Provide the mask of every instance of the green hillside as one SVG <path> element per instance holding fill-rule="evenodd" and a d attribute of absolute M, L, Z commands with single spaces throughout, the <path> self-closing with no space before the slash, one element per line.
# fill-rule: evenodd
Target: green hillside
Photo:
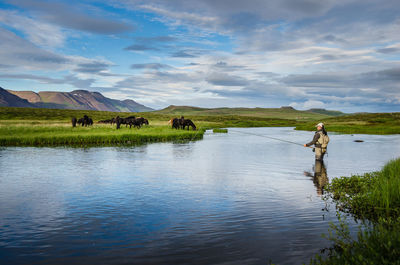
<path fill-rule="evenodd" d="M 186 106 L 174 106 L 172 105 L 164 109 L 158 111 L 154 111 L 154 113 L 176 115 L 186 115 L 207 116 L 228 115 L 232 115 L 252 117 L 269 118 L 287 119 L 291 119 L 301 121 L 306 121 L 322 119 L 332 116 L 324 113 L 316 113 L 308 111 L 302 111 L 296 110 L 290 107 L 274 108 L 202 108 Z"/>

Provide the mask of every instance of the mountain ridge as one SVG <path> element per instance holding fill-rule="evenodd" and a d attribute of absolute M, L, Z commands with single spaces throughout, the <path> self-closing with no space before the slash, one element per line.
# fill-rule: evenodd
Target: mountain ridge
<path fill-rule="evenodd" d="M 138 103 L 135 101 L 130 99 L 122 100 L 112 99 L 104 96 L 100 93 L 86 90 L 74 90 L 70 92 L 43 91 L 39 92 L 29 91 L 21 91 L 7 90 L 3 89 L 2 93 L 7 100 L 0 101 L 0 106 L 30 107 L 64 109 L 93 110 L 119 112 L 140 112 L 153 111 L 153 109 Z M 7 95 L 4 91 L 8 93 Z"/>

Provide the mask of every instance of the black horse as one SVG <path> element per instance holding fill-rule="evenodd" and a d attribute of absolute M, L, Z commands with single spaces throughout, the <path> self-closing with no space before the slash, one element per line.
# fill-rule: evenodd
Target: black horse
<path fill-rule="evenodd" d="M 77 118 L 75 117 L 74 117 L 71 119 L 72 127 L 76 127 L 77 122 Z"/>
<path fill-rule="evenodd" d="M 84 115 L 84 117 L 79 119 L 79 120 L 76 122 L 82 126 L 89 126 L 93 125 L 93 121 L 92 118 L 91 118 L 86 115 Z"/>
<path fill-rule="evenodd" d="M 185 129 L 186 126 L 188 131 L 190 126 L 191 127 L 192 127 L 193 130 L 196 130 L 196 127 L 194 123 L 189 119 L 185 119 L 183 122 L 182 127 L 182 129 Z"/>
<path fill-rule="evenodd" d="M 175 129 L 180 129 L 181 127 L 180 123 L 180 119 L 176 118 L 175 117 L 172 121 L 172 128 Z"/>
<path fill-rule="evenodd" d="M 135 119 L 137 118 L 130 120 L 129 123 L 130 129 L 132 126 L 137 128 L 140 129 L 143 123 L 141 119 L 139 118 Z"/>
<path fill-rule="evenodd" d="M 135 116 L 130 116 L 126 118 L 122 118 L 118 116 L 116 118 L 112 119 L 112 125 L 115 122 L 117 126 L 117 129 L 120 129 L 120 125 L 123 124 L 127 125 L 126 126 L 126 128 L 129 124 L 130 126 L 131 127 L 132 125 L 130 125 L 132 123 L 133 124 L 135 119 Z"/>

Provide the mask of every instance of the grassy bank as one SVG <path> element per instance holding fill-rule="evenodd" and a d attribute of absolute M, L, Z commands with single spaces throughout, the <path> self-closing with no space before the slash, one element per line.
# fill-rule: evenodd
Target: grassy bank
<path fill-rule="evenodd" d="M 166 126 L 145 126 L 140 129 L 129 129 L 122 126 L 120 130 L 116 130 L 115 126 L 107 125 L 95 125 L 92 127 L 79 127 L 73 128 L 68 124 L 60 124 L 60 123 L 48 125 L 27 125 L 14 123 L 13 125 L 4 126 L 0 126 L 0 146 L 49 146 L 66 145 L 70 146 L 99 145 L 106 146 L 119 144 L 132 145 L 151 142 L 174 141 L 195 140 L 202 139 L 204 132 L 203 130 L 198 131 L 174 130 Z"/>
<path fill-rule="evenodd" d="M 310 264 L 400 264 L 400 158 L 391 161 L 386 164 L 381 171 L 348 177 L 344 177 L 333 179 L 331 184 L 328 185 L 326 198 L 333 200 L 338 210 L 354 216 L 358 220 L 362 222 L 356 239 L 352 238 L 345 221 L 341 220 L 338 226 L 333 225 L 329 237 L 334 246 L 329 250 L 328 257 L 324 258 L 318 255 Z"/>
<path fill-rule="evenodd" d="M 357 114 L 335 117 L 327 118 L 322 120 L 325 124 L 328 131 L 350 134 L 400 134 L 400 113 L 371 113 L 367 114 Z M 306 123 L 296 125 L 296 130 L 315 130 L 315 122 L 304 122 Z"/>

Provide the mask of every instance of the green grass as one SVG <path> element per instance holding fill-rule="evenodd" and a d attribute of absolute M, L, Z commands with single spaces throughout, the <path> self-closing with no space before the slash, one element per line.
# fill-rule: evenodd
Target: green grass
<path fill-rule="evenodd" d="M 326 189 L 327 193 L 325 199 L 332 199 L 336 206 L 337 210 L 351 215 L 362 222 L 358 233 L 356 239 L 351 238 L 347 224 L 339 217 L 339 225 L 331 225 L 330 233 L 328 239 L 332 241 L 333 247 L 328 250 L 328 256 L 324 257 L 317 255 L 311 262 L 311 264 L 400 264 L 400 158 L 389 162 L 380 171 L 368 173 L 363 175 L 356 175 L 349 177 L 344 177 L 333 179 Z"/>
<path fill-rule="evenodd" d="M 228 129 L 216 128 L 214 130 L 213 128 L 213 133 L 228 133 Z"/>
<path fill-rule="evenodd" d="M 400 216 L 400 157 L 399 159 L 388 162 L 381 171 L 374 172 L 361 175 L 355 175 L 348 177 L 335 178 L 327 187 L 328 194 L 335 202 L 338 208 L 342 211 L 351 213 L 360 219 L 377 220 L 383 217 L 396 217 Z"/>
<path fill-rule="evenodd" d="M 166 126 L 144 126 L 140 129 L 129 129 L 122 126 L 120 130 L 116 130 L 115 126 L 107 125 L 96 125 L 92 127 L 79 127 L 73 128 L 67 124 L 39 125 L 32 125 L 14 124 L 6 126 L 0 126 L 0 146 L 56 146 L 60 145 L 69 146 L 96 145 L 106 146 L 119 144 L 132 145 L 151 142 L 176 141 L 182 141 L 203 139 L 204 130 L 195 131 L 179 130 L 174 130 Z"/>
<path fill-rule="evenodd" d="M 355 114 L 329 118 L 324 119 L 320 120 L 325 123 L 325 126 L 328 131 L 350 134 L 400 134 L 400 113 L 369 113 L 367 114 Z M 296 130 L 315 130 L 315 122 L 305 122 L 307 123 L 300 124 L 296 126 Z"/>

